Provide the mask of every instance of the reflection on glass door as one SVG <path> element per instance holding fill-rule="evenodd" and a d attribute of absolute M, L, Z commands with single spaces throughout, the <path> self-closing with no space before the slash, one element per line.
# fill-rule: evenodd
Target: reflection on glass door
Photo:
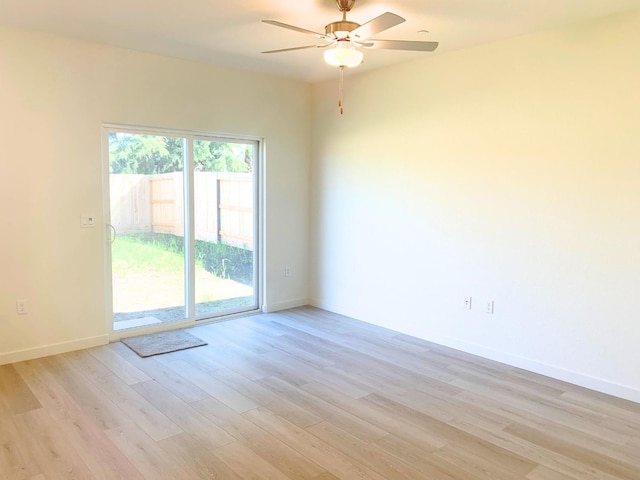
<path fill-rule="evenodd" d="M 258 309 L 256 231 L 257 219 L 256 170 L 258 142 L 131 132 L 108 129 L 109 157 L 109 202 L 110 220 L 114 233 L 110 251 L 114 331 L 185 319 L 200 319 Z"/>

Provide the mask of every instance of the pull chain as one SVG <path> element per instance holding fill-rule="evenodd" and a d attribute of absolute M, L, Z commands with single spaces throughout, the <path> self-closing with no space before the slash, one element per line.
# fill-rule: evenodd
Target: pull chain
<path fill-rule="evenodd" d="M 344 72 L 344 66 L 340 66 L 339 87 L 339 97 L 338 104 L 339 110 L 341 115 L 343 115 L 344 110 L 343 109 L 343 94 Z"/>

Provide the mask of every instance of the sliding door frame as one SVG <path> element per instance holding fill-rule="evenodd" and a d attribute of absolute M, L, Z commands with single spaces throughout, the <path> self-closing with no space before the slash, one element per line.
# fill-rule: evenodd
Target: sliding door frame
<path fill-rule="evenodd" d="M 105 293 L 105 320 L 110 340 L 114 341 L 130 336 L 188 327 L 199 324 L 221 321 L 262 311 L 265 278 L 264 271 L 265 223 L 264 172 L 264 139 L 256 136 L 223 134 L 212 132 L 172 129 L 111 123 L 102 123 L 102 140 L 103 208 L 105 247 L 104 251 Z M 114 232 L 111 226 L 109 145 L 108 134 L 111 132 L 179 137 L 183 139 L 183 157 L 187 168 L 183 168 L 183 186 L 184 204 L 188 206 L 184 216 L 185 242 L 185 271 L 186 319 L 173 321 L 142 327 L 123 330 L 114 330 L 111 245 Z M 254 243 L 253 257 L 254 267 L 253 289 L 255 302 L 252 308 L 240 308 L 228 310 L 223 314 L 212 317 L 206 315 L 196 316 L 194 252 L 195 254 L 194 163 L 193 145 L 195 140 L 251 144 L 255 145 L 255 158 L 253 164 L 253 221 Z"/>

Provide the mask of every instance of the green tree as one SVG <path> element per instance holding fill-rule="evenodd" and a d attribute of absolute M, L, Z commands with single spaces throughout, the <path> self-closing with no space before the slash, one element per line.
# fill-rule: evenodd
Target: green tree
<path fill-rule="evenodd" d="M 166 173 L 182 169 L 182 150 L 181 139 L 161 136 L 123 133 L 109 133 L 110 173 L 148 174 Z"/>
<path fill-rule="evenodd" d="M 203 140 L 194 140 L 194 162 L 196 171 L 208 171 L 244 173 L 252 171 L 251 156 L 252 145 L 223 142 L 218 142 Z"/>
<path fill-rule="evenodd" d="M 171 137 L 117 132 L 109 134 L 110 172 L 124 174 L 154 174 L 178 171 L 183 168 L 183 139 L 178 137 Z M 236 172 L 241 173 L 251 172 L 253 168 L 253 146 L 248 144 L 210 141 L 206 140 L 194 140 L 194 167 L 196 171 Z"/>

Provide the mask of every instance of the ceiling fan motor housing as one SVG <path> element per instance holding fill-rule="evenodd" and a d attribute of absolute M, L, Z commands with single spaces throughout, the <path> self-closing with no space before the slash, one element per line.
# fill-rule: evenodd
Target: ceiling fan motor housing
<path fill-rule="evenodd" d="M 349 12 L 353 7 L 355 3 L 355 0 L 336 0 L 336 2 L 338 9 L 342 12 Z"/>
<path fill-rule="evenodd" d="M 343 35 L 338 36 L 335 32 L 350 32 L 354 30 L 360 26 L 358 23 L 349 21 L 339 21 L 337 22 L 333 22 L 325 26 L 325 34 L 329 36 L 329 35 L 339 39 Z"/>

